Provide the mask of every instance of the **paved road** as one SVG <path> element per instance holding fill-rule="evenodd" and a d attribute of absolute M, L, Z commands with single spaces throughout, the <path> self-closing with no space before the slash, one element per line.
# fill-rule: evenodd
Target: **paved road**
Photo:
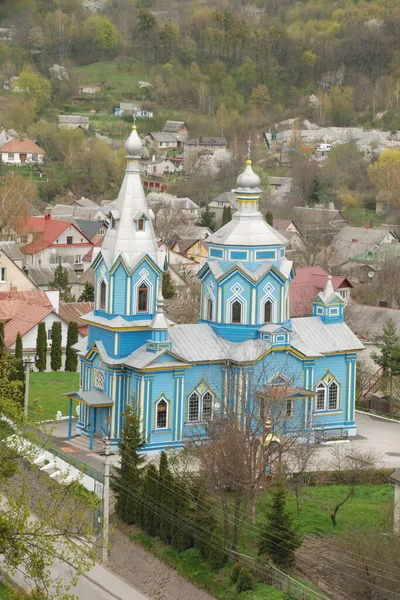
<path fill-rule="evenodd" d="M 387 420 L 363 413 L 356 413 L 357 435 L 355 438 L 350 438 L 349 446 L 365 451 L 370 450 L 375 450 L 377 466 L 392 468 L 400 468 L 400 422 Z M 318 448 L 315 460 L 315 466 L 322 468 L 328 467 L 329 463 L 332 459 L 331 452 L 331 446 L 322 446 Z"/>
<path fill-rule="evenodd" d="M 77 585 L 69 590 L 81 600 L 149 600 L 148 598 L 108 570 L 101 565 L 96 564 L 89 572 L 79 578 Z M 64 563 L 55 560 L 51 569 L 54 580 L 58 578 L 62 578 L 64 587 L 71 580 L 72 576 L 70 568 Z M 14 582 L 23 587 L 29 588 L 29 584 L 27 585 L 22 573 L 19 572 L 14 575 Z"/>

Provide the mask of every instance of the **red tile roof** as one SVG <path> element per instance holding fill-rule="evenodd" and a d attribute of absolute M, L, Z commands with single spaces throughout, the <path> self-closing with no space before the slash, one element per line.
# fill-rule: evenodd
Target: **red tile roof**
<path fill-rule="evenodd" d="M 324 289 L 329 273 L 317 265 L 313 267 L 305 267 L 296 269 L 295 277 L 290 284 L 290 313 L 292 317 L 310 316 L 312 312 L 312 301 L 319 292 Z M 334 289 L 351 288 L 352 286 L 345 276 L 332 276 L 332 281 Z"/>
<path fill-rule="evenodd" d="M 87 241 L 85 245 L 92 244 L 73 222 L 65 221 L 58 221 L 50 218 L 50 214 L 44 218 L 38 217 L 25 217 L 17 226 L 18 233 L 32 233 L 34 238 L 32 242 L 22 247 L 21 250 L 27 254 L 33 254 L 50 246 L 68 227 L 73 226 Z M 60 244 L 59 246 L 64 246 L 64 244 Z M 74 244 L 75 246 L 80 244 Z"/>
<path fill-rule="evenodd" d="M 53 311 L 52 306 L 43 306 L 36 304 L 31 304 L 20 299 L 9 299 L 0 299 L 0 321 L 4 322 L 5 338 L 5 347 L 7 348 L 14 344 L 19 332 L 22 337 L 42 321 L 48 315 Z"/>
<path fill-rule="evenodd" d="M 9 299 L 17 299 L 22 300 L 30 304 L 34 304 L 46 307 L 51 307 L 52 305 L 46 294 L 43 290 L 17 291 L 11 290 L 7 292 L 0 292 L 0 300 Z"/>
<path fill-rule="evenodd" d="M 65 303 L 61 302 L 59 306 L 59 315 L 67 322 L 74 321 L 78 323 L 83 325 L 85 323 L 80 321 L 80 317 L 94 310 L 94 302 L 79 302 Z"/>
<path fill-rule="evenodd" d="M 46 154 L 44 150 L 37 145 L 33 140 L 13 139 L 0 148 L 0 152 L 21 153 Z"/>

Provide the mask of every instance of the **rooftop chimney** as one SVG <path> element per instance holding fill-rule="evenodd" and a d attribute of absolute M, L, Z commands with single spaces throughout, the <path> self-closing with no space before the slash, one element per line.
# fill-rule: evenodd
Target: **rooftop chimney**
<path fill-rule="evenodd" d="M 51 219 L 51 215 L 48 213 L 49 214 L 45 214 L 45 220 L 49 220 Z"/>

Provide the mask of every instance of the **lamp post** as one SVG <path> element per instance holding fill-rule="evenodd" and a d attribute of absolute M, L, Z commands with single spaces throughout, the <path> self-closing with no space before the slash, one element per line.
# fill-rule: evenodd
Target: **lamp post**
<path fill-rule="evenodd" d="M 23 364 L 25 367 L 25 386 L 24 409 L 24 415 L 27 420 L 28 417 L 29 395 L 30 371 L 31 367 L 36 363 L 36 357 L 28 355 L 23 358 Z"/>

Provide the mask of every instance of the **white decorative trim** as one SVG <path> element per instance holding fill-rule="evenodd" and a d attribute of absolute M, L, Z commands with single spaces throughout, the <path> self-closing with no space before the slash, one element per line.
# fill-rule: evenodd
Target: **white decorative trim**
<path fill-rule="evenodd" d="M 132 281 L 130 276 L 128 277 L 127 278 L 127 286 L 126 305 L 126 315 L 129 316 L 131 312 L 131 287 Z"/>
<path fill-rule="evenodd" d="M 241 295 L 244 289 L 237 281 L 230 289 L 233 295 L 227 300 L 226 307 L 226 314 L 225 319 L 226 323 L 235 324 L 238 323 L 232 323 L 232 305 L 236 300 L 242 305 L 241 320 L 240 324 L 247 324 L 247 300 Z"/>
<path fill-rule="evenodd" d="M 260 323 L 264 323 L 264 306 L 267 301 L 270 301 L 272 305 L 271 323 L 277 323 L 277 299 L 273 295 L 275 288 L 269 281 L 263 289 L 264 295 L 261 299 L 259 305 L 259 317 Z"/>
<path fill-rule="evenodd" d="M 140 278 L 134 286 L 132 296 L 132 315 L 143 314 L 152 312 L 149 310 L 153 305 L 154 291 L 154 287 L 149 278 L 149 274 L 146 269 L 142 269 L 139 274 Z M 142 282 L 146 284 L 149 290 L 147 311 L 138 311 L 137 307 L 138 299 L 138 290 Z"/>
<path fill-rule="evenodd" d="M 109 283 L 106 278 L 106 269 L 103 273 L 103 269 L 100 277 L 97 281 L 96 290 L 96 310 L 100 310 L 106 312 L 108 312 L 109 306 Z M 104 282 L 106 286 L 106 297 L 105 308 L 101 308 L 100 306 L 101 302 L 101 286 L 102 282 Z"/>
<path fill-rule="evenodd" d="M 170 427 L 168 427 L 169 421 L 169 403 L 167 399 L 163 396 L 156 402 L 155 407 L 155 430 L 160 430 L 158 431 L 166 430 Z M 157 414 L 158 406 L 161 401 L 164 401 L 166 404 L 166 426 L 164 427 L 157 427 Z"/>

